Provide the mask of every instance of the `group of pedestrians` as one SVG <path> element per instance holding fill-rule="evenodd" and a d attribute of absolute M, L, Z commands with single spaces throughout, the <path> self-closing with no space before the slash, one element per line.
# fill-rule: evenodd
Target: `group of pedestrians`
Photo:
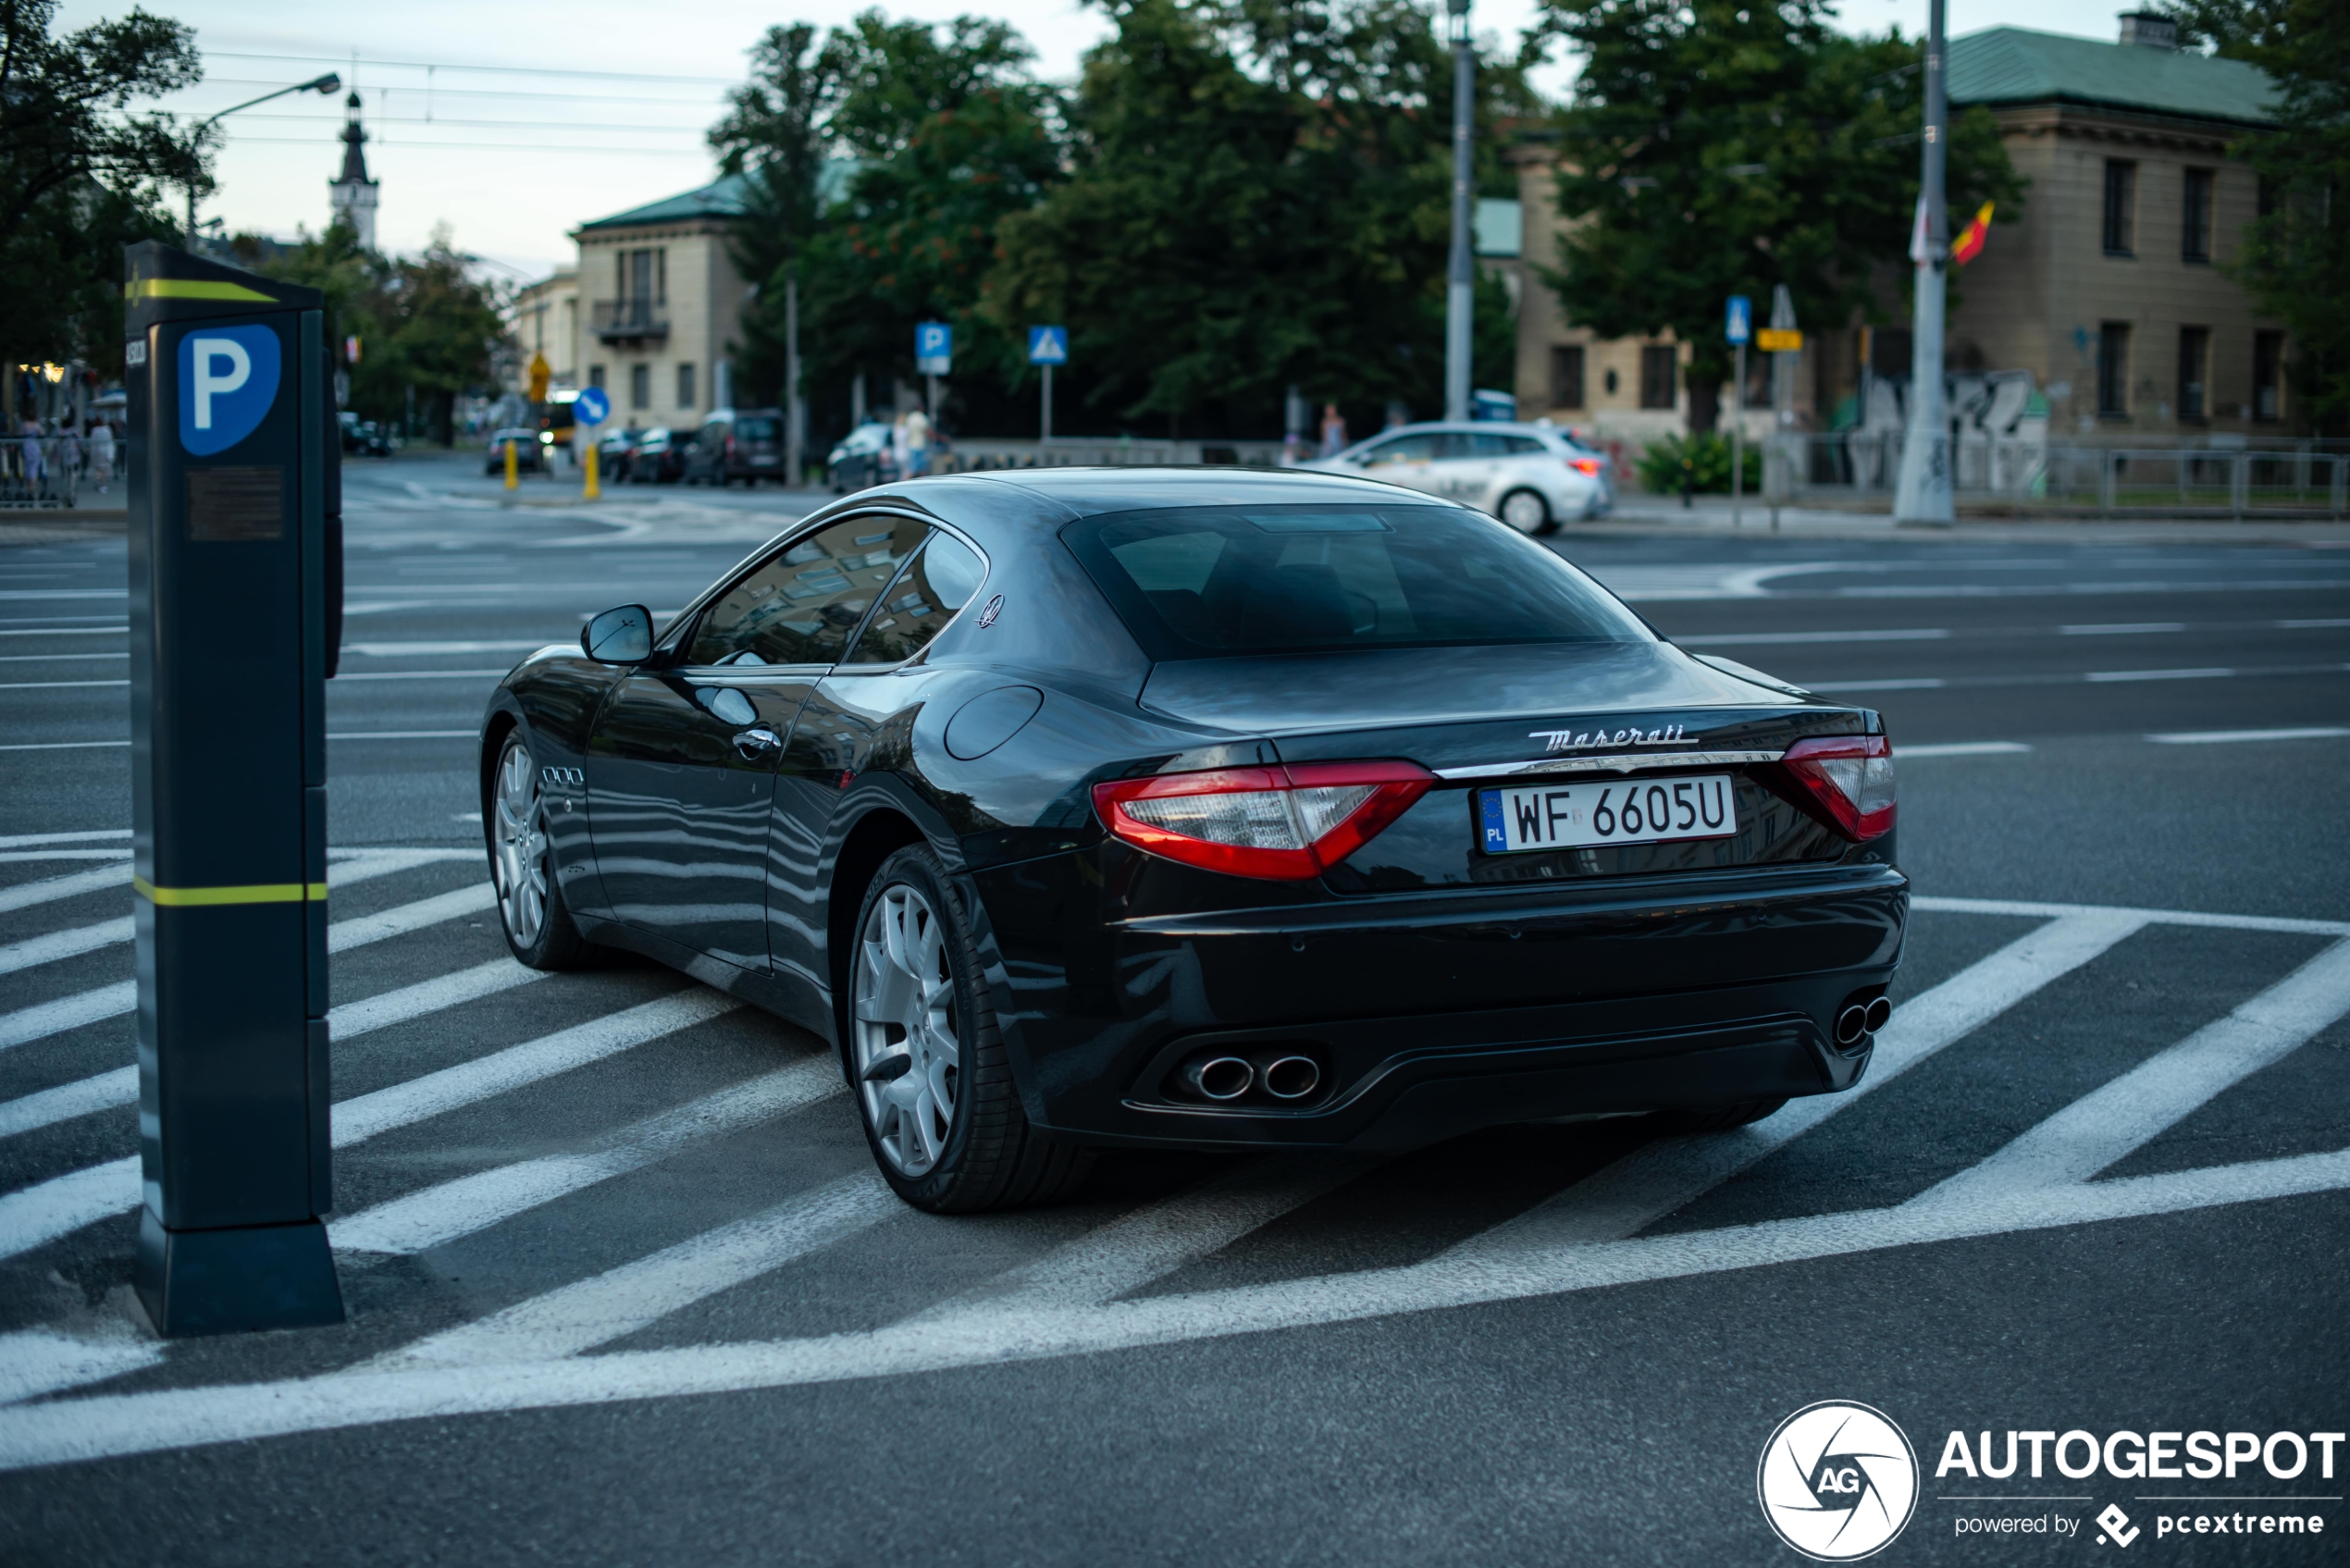
<path fill-rule="evenodd" d="M 118 439 L 110 421 L 93 418 L 84 429 L 78 429 L 70 419 L 45 424 L 37 418 L 26 417 L 15 440 L 0 443 L 0 460 L 6 460 L 5 487 L 10 500 L 27 505 L 62 499 L 69 503 L 74 488 L 84 481 L 99 493 L 105 494 L 114 481 Z"/>
<path fill-rule="evenodd" d="M 933 424 L 923 409 L 918 405 L 896 417 L 891 433 L 892 458 L 897 474 L 905 478 L 929 474 L 934 434 Z"/>

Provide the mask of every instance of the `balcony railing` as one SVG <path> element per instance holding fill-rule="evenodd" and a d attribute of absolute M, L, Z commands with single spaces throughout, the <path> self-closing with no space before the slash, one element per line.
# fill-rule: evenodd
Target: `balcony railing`
<path fill-rule="evenodd" d="M 600 339 L 608 342 L 623 340 L 666 339 L 670 330 L 666 302 L 644 298 L 595 301 L 592 306 L 592 325 Z"/>

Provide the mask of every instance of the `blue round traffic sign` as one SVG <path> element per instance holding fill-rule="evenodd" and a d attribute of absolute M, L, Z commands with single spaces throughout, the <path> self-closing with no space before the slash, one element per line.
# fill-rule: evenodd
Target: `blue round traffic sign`
<path fill-rule="evenodd" d="M 592 425 L 600 425 L 608 418 L 610 412 L 610 399 L 601 388 L 590 387 L 579 392 L 575 402 L 575 416 L 577 421 Z"/>

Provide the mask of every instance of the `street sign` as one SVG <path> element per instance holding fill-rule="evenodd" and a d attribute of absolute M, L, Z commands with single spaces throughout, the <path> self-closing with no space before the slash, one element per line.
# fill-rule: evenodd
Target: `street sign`
<path fill-rule="evenodd" d="M 1029 328 L 1028 357 L 1030 363 L 1042 365 L 1064 365 L 1068 360 L 1067 328 L 1063 326 L 1033 326 Z"/>
<path fill-rule="evenodd" d="M 926 375 L 946 375 L 950 373 L 952 349 L 952 329 L 950 325 L 943 322 L 924 322 L 917 325 L 915 334 L 915 352 L 918 372 Z"/>
<path fill-rule="evenodd" d="M 1726 340 L 1734 344 L 1744 344 L 1750 340 L 1751 334 L 1751 310 L 1750 299 L 1746 296 L 1732 296 L 1727 299 L 1725 324 Z"/>
<path fill-rule="evenodd" d="M 590 387 L 580 391 L 574 402 L 575 421 L 593 426 L 600 426 L 609 417 L 610 404 L 608 394 L 601 388 Z"/>
<path fill-rule="evenodd" d="M 1763 352 L 1795 352 L 1802 351 L 1803 334 L 1799 330 L 1764 327 L 1756 334 L 1756 347 Z"/>

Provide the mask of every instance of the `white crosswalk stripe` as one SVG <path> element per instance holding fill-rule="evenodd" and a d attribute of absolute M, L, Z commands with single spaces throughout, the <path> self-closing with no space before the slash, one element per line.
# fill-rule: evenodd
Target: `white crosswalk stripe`
<path fill-rule="evenodd" d="M 132 876 L 132 867 L 127 857 L 120 863 L 0 889 L 0 912 L 6 912 L 129 884 Z"/>

